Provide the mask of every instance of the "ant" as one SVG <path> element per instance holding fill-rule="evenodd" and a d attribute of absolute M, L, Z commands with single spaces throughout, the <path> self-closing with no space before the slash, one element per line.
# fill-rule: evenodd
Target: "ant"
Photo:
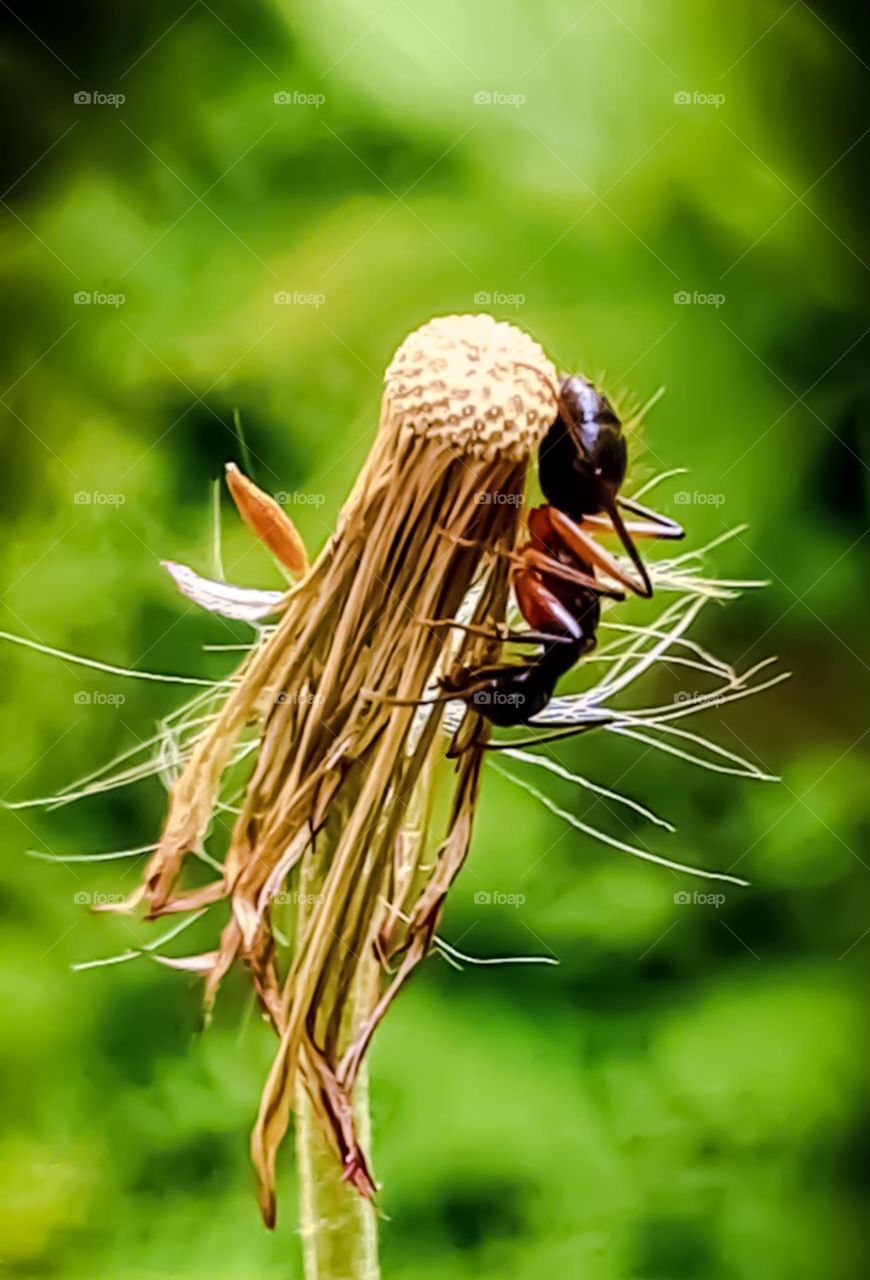
<path fill-rule="evenodd" d="M 539 481 L 547 503 L 530 511 L 528 522 L 529 541 L 519 550 L 512 582 L 519 609 L 530 630 L 502 633 L 504 641 L 539 645 L 539 652 L 525 664 L 472 669 L 462 667 L 455 678 L 440 681 L 445 694 L 469 702 L 484 719 L 501 728 L 526 723 L 548 705 L 559 679 L 596 645 L 602 597 L 625 599 L 624 591 L 606 588 L 596 576 L 596 568 L 642 598 L 653 595 L 649 575 L 635 547 L 632 537 L 681 538 L 685 532 L 676 522 L 618 495 L 627 469 L 627 445 L 621 422 L 607 398 L 582 376 L 566 376 L 559 389 L 557 416 L 541 442 L 538 459 Z M 615 533 L 620 539 L 636 572 L 629 572 L 592 537 L 593 533 Z M 588 729 L 612 717 L 598 712 L 585 723 Z M 644 519 L 624 522 L 620 508 Z"/>

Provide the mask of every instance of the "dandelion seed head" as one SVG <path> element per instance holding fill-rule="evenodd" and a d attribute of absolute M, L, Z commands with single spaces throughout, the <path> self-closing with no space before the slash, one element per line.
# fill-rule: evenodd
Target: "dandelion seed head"
<path fill-rule="evenodd" d="M 517 327 L 486 314 L 439 316 L 411 333 L 399 347 L 385 373 L 386 393 L 401 428 L 410 429 L 415 435 L 442 441 L 475 457 L 524 459 L 534 449 L 556 416 L 557 371 L 537 342 Z"/>

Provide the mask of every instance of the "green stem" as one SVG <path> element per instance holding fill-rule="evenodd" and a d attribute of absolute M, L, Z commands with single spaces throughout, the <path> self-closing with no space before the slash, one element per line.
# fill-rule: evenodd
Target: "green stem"
<path fill-rule="evenodd" d="M 342 1170 L 334 1150 L 324 1135 L 301 1079 L 295 1095 L 295 1144 L 299 1194 L 299 1229 L 302 1241 L 305 1280 L 379 1280 L 377 1221 L 375 1206 L 342 1178 Z M 352 1040 L 367 1013 L 377 981 L 377 964 L 369 948 L 356 973 L 343 1039 L 346 1044 Z M 353 1104 L 357 1131 L 363 1150 L 370 1151 L 371 1128 L 367 1066 L 363 1064 L 354 1087 Z M 327 841 L 319 859 L 312 857 L 302 867 L 300 886 L 303 894 L 298 911 L 297 929 L 301 937 L 307 912 L 302 904 L 322 889 Z"/>
<path fill-rule="evenodd" d="M 300 1085 L 297 1090 L 296 1129 L 296 1155 L 300 1192 L 300 1233 L 302 1237 L 305 1280 L 379 1280 L 375 1207 L 347 1183 L 341 1181 L 341 1170 L 334 1153 L 320 1131 L 304 1088 Z M 363 1066 L 355 1088 L 354 1105 L 360 1136 L 367 1149 L 369 1145 L 368 1074 Z"/>

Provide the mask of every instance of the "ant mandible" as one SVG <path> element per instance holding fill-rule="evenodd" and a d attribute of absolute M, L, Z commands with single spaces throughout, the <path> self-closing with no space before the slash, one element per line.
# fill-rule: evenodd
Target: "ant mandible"
<path fill-rule="evenodd" d="M 624 592 L 605 587 L 596 576 L 596 568 L 641 597 L 651 597 L 653 585 L 632 538 L 681 538 L 685 532 L 676 522 L 618 495 L 627 469 L 627 445 L 621 422 L 607 398 L 580 375 L 566 377 L 559 388 L 557 416 L 541 442 L 538 459 L 539 482 L 547 504 L 532 509 L 528 521 L 529 541 L 519 550 L 513 585 L 518 607 L 530 630 L 504 633 L 505 641 L 539 645 L 539 652 L 525 664 L 462 670 L 454 677 L 440 681 L 445 694 L 470 702 L 481 717 L 502 728 L 526 723 L 549 703 L 558 680 L 595 646 L 602 597 L 624 599 Z M 616 533 L 636 570 L 629 573 L 592 535 Z M 624 521 L 620 508 L 643 518 L 639 521 Z M 610 718 L 603 715 L 589 719 L 586 728 Z"/>

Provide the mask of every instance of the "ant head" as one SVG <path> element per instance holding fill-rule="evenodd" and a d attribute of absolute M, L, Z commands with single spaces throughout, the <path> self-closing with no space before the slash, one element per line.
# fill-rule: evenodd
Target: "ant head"
<path fill-rule="evenodd" d="M 575 483 L 579 486 L 577 496 L 581 510 L 589 515 L 611 506 L 624 479 L 627 465 L 627 447 L 620 420 L 606 397 L 600 393 L 585 378 L 575 375 L 562 381 L 559 395 L 560 417 L 575 444 L 578 456 L 574 464 Z"/>

